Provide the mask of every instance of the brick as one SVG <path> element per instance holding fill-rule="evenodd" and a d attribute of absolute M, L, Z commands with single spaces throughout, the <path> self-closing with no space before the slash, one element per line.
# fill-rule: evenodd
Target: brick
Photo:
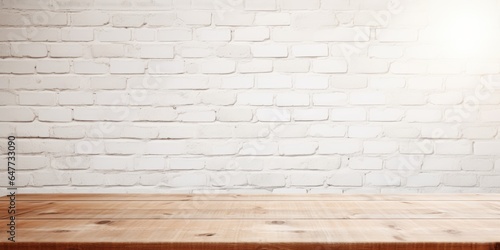
<path fill-rule="evenodd" d="M 37 62 L 36 69 L 37 73 L 46 74 L 56 74 L 69 73 L 70 71 L 70 66 L 69 61 L 49 61 Z"/>
<path fill-rule="evenodd" d="M 323 28 L 324 27 L 333 27 L 338 25 L 338 22 L 335 16 L 330 13 L 326 12 L 317 12 L 301 12 L 292 14 L 292 27 L 299 29 L 315 28 L 319 27 Z"/>
<path fill-rule="evenodd" d="M 241 108 L 222 108 L 217 111 L 217 119 L 218 121 L 229 122 L 247 122 L 251 121 L 253 117 L 253 113 L 251 109 Z"/>
<path fill-rule="evenodd" d="M 51 44 L 49 48 L 49 53 L 50 57 L 57 58 L 74 58 L 81 57 L 83 54 L 83 46 L 79 44 Z"/>
<path fill-rule="evenodd" d="M 31 74 L 35 73 L 35 62 L 33 61 L 13 60 L 8 59 L 4 60 L 0 60 L 0 73 L 15 74 Z"/>
<path fill-rule="evenodd" d="M 214 54 L 214 49 L 207 45 L 207 44 L 195 42 L 191 42 L 193 43 L 186 43 L 176 46 L 175 51 L 176 49 L 176 53 L 185 58 L 200 58 L 207 57 Z"/>
<path fill-rule="evenodd" d="M 318 94 L 314 94 L 313 97 L 313 104 L 316 106 L 342 106 L 347 104 L 347 95 L 344 93 L 320 93 Z"/>
<path fill-rule="evenodd" d="M 407 154 L 432 154 L 434 151 L 434 144 L 432 141 L 428 140 L 421 140 L 419 141 L 410 141 L 402 142 L 400 145 L 400 153 Z M 399 133 L 403 133 L 403 135 L 399 135 L 402 136 L 407 136 L 412 135 L 413 138 L 413 135 L 409 133 L 412 133 L 416 131 L 410 130 L 406 130 L 402 131 L 399 131 Z"/>
<path fill-rule="evenodd" d="M 58 103 L 61 105 L 90 105 L 94 103 L 94 100 L 93 93 L 87 92 L 65 92 L 67 91 L 59 93 L 58 99 Z"/>
<path fill-rule="evenodd" d="M 98 170 L 108 171 L 115 170 L 125 170 L 132 169 L 133 165 L 133 160 L 130 159 L 133 159 L 129 157 L 113 156 L 95 156 L 91 158 L 91 168 Z"/>
<path fill-rule="evenodd" d="M 104 12 L 90 11 L 86 11 L 84 12 L 74 13 L 70 13 L 70 22 L 72 26 L 103 26 L 109 23 L 109 19 L 110 19 L 108 14 Z"/>
<path fill-rule="evenodd" d="M 320 5 L 320 1 L 318 0 L 311 0 L 306 2 L 298 0 L 281 0 L 281 9 L 284 10 L 310 10 L 319 9 Z"/>
<path fill-rule="evenodd" d="M 51 137 L 57 138 L 74 139 L 80 139 L 85 137 L 85 127 L 81 126 L 53 126 L 51 129 Z M 48 118 L 52 120 L 61 119 L 60 117 L 59 117 L 54 118 L 50 117 Z M 40 120 L 40 116 L 39 114 L 39 118 Z"/>
<path fill-rule="evenodd" d="M 387 154 L 394 153 L 399 150 L 399 145 L 397 142 L 391 141 L 364 141 L 363 144 L 363 153 L 366 154 Z"/>
<path fill-rule="evenodd" d="M 148 67 L 148 72 L 151 74 L 177 74 L 184 73 L 185 71 L 185 65 L 184 61 L 180 60 L 172 60 L 170 61 L 150 61 Z"/>
<path fill-rule="evenodd" d="M 152 170 L 150 171 L 159 170 L 164 170 L 167 164 L 166 161 L 167 160 L 163 157 L 140 157 L 134 159 L 134 170 L 145 170 L 147 171 Z"/>
<path fill-rule="evenodd" d="M 401 182 L 401 179 L 396 173 L 388 172 L 383 171 L 385 172 L 380 172 L 374 173 L 376 172 L 367 173 L 365 177 L 365 184 L 369 186 L 400 186 Z"/>
<path fill-rule="evenodd" d="M 337 173 L 327 179 L 327 184 L 332 186 L 347 187 L 361 187 L 363 184 L 363 175 L 358 173 L 351 173 L 353 172 L 348 173 L 346 172 L 344 173 L 340 172 L 342 173 Z"/>
<path fill-rule="evenodd" d="M 255 17 L 254 24 L 257 25 L 277 26 L 281 26 L 288 25 L 291 23 L 291 15 L 288 13 L 281 13 L 271 12 L 273 13 L 258 12 Z"/>
<path fill-rule="evenodd" d="M 132 27 L 137 28 L 142 26 L 146 23 L 145 20 L 144 15 L 138 14 L 114 14 L 112 18 L 112 22 L 111 22 L 114 27 L 119 27 L 130 28 Z"/>
<path fill-rule="evenodd" d="M 330 155 L 334 154 L 338 154 L 345 155 L 358 153 L 362 151 L 362 145 L 359 141 L 350 139 L 345 139 L 343 140 L 337 140 L 319 141 L 319 147 L 317 153 L 320 154 Z"/>
<path fill-rule="evenodd" d="M 95 93 L 95 99 L 94 103 L 97 105 L 101 105 L 106 106 L 106 105 L 119 106 L 125 106 L 129 104 L 129 94 L 125 92 L 117 91 L 106 91 L 104 92 L 99 92 Z"/>
<path fill-rule="evenodd" d="M 217 56 L 223 58 L 245 58 L 250 57 L 250 46 L 248 45 L 241 45 L 237 44 L 239 45 L 225 45 L 218 48 L 217 47 L 216 54 Z"/>
<path fill-rule="evenodd" d="M 186 152 L 186 148 L 187 146 L 185 141 L 177 141 L 159 140 L 156 140 L 146 143 L 145 154 L 148 155 L 180 155 L 185 153 Z"/>
<path fill-rule="evenodd" d="M 367 78 L 363 76 L 353 75 L 349 76 L 333 76 L 330 78 L 331 82 L 330 85 L 335 88 L 344 89 L 359 89 L 366 88 L 367 86 Z"/>
<path fill-rule="evenodd" d="M 477 141 L 475 142 L 474 143 L 474 154 L 477 155 L 492 156 L 499 155 L 500 153 L 500 142 L 494 141 Z"/>
<path fill-rule="evenodd" d="M 106 58 L 120 57 L 124 57 L 125 53 L 125 46 L 121 44 L 95 44 L 91 46 L 91 48 L 92 56 L 97 58 L 101 57 Z"/>
<path fill-rule="evenodd" d="M 158 138 L 163 139 L 180 139 L 193 138 L 197 135 L 195 127 L 192 126 L 194 125 L 185 124 L 181 124 L 183 125 L 171 125 L 163 126 L 159 129 Z"/>
<path fill-rule="evenodd" d="M 245 3 L 245 10 L 256 10 L 260 11 L 267 10 L 276 10 L 277 8 L 277 4 L 276 0 L 246 0 Z"/>
<path fill-rule="evenodd" d="M 320 75 L 295 75 L 294 86 L 294 88 L 299 89 L 327 89 L 329 85 L 329 78 L 328 76 Z"/>
<path fill-rule="evenodd" d="M 186 187 L 190 188 L 194 186 L 206 186 L 207 182 L 208 182 L 207 177 L 205 174 L 199 173 L 177 173 L 169 177 L 166 185 L 172 187 Z"/>
<path fill-rule="evenodd" d="M 408 60 L 410 61 L 397 61 L 392 63 L 390 68 L 390 72 L 396 74 L 420 74 L 427 73 L 428 65 L 426 62 L 422 61 L 412 61 Z"/>
<path fill-rule="evenodd" d="M 65 186 L 69 184 L 70 182 L 70 175 L 66 173 L 50 172 L 37 172 L 37 173 L 33 175 L 33 186 Z"/>
<path fill-rule="evenodd" d="M 345 126 L 341 126 L 325 124 L 312 124 L 308 132 L 308 135 L 314 137 L 344 137 L 347 131 L 347 127 Z"/>
<path fill-rule="evenodd" d="M 130 113 L 129 109 L 125 107 L 119 108 L 115 107 L 111 108 L 99 107 L 78 107 L 74 108 L 73 115 L 75 121 L 121 121 L 125 120 Z"/>
<path fill-rule="evenodd" d="M 40 44 L 11 44 L 11 53 L 13 57 L 23 57 L 38 58 L 42 58 L 47 56 L 48 55 L 48 51 L 46 45 Z"/>
<path fill-rule="evenodd" d="M 56 105 L 57 101 L 57 93 L 49 92 L 20 92 L 19 95 L 19 104 L 22 105 L 26 105 L 45 106 L 52 106 Z"/>
<path fill-rule="evenodd" d="M 256 84 L 257 88 L 268 89 L 276 89 L 285 88 L 287 89 L 292 87 L 292 79 L 290 76 L 286 75 L 281 75 L 274 74 L 270 75 L 258 75 L 256 78 Z"/>
<path fill-rule="evenodd" d="M 109 66 L 107 63 L 95 61 L 74 61 L 73 64 L 73 71 L 78 74 L 103 74 L 108 72 L 109 70 Z"/>
<path fill-rule="evenodd" d="M 104 180 L 106 186 L 131 186 L 135 185 L 139 183 L 140 176 L 133 174 L 119 174 L 113 173 L 115 174 L 111 174 L 105 175 L 105 182 Z"/>
<path fill-rule="evenodd" d="M 440 174 L 426 173 L 421 173 L 419 174 L 410 176 L 407 178 L 407 182 L 406 186 L 411 187 L 438 187 L 441 182 L 441 176 Z"/>
<path fill-rule="evenodd" d="M 157 35 L 157 37 L 158 41 L 163 42 L 185 41 L 188 41 L 193 39 L 193 33 L 191 29 L 179 28 L 172 28 L 168 29 L 159 29 Z"/>
<path fill-rule="evenodd" d="M 221 84 L 221 88 L 226 89 L 249 89 L 253 87 L 254 85 L 254 76 L 252 75 L 235 75 L 223 78 Z"/>
<path fill-rule="evenodd" d="M 39 28 L 35 31 L 37 32 L 32 32 L 28 34 L 28 36 L 29 40 L 33 41 L 48 42 L 55 42 L 60 40 L 60 31 L 59 29 L 51 28 Z M 18 45 L 14 45 L 12 46 L 16 46 Z"/>
<path fill-rule="evenodd" d="M 313 61 L 313 72 L 318 73 L 346 73 L 348 69 L 348 67 L 347 62 L 343 59 L 323 59 L 321 60 L 317 60 Z"/>
<path fill-rule="evenodd" d="M 460 164 L 460 160 L 457 158 L 440 158 L 434 157 L 432 158 L 428 158 L 424 159 L 424 163 L 423 164 L 422 169 L 428 171 L 457 171 L 461 169 Z"/>
<path fill-rule="evenodd" d="M 0 121 L 5 122 L 22 122 L 24 121 L 29 122 L 34 120 L 35 119 L 35 115 L 32 110 L 28 108 L 18 107 L 0 107 Z"/>
<path fill-rule="evenodd" d="M 276 61 L 274 64 L 274 70 L 275 72 L 294 73 L 305 73 L 309 72 L 310 66 L 310 64 L 308 60 L 300 59 L 286 59 L 288 60 L 284 60 Z"/>
<path fill-rule="evenodd" d="M 489 171 L 493 170 L 494 166 L 494 162 L 492 160 L 488 159 L 468 158 L 467 158 L 460 161 L 460 165 L 462 170 L 469 171 Z"/>
<path fill-rule="evenodd" d="M 332 109 L 330 115 L 330 119 L 333 121 L 365 121 L 367 116 L 366 111 L 365 109 L 361 108 L 334 108 L 336 109 Z"/>
<path fill-rule="evenodd" d="M 416 41 L 418 37 L 418 31 L 413 29 L 377 29 L 376 32 L 376 38 L 378 41 L 385 42 L 407 42 Z"/>
<path fill-rule="evenodd" d="M 442 113 L 440 110 L 422 109 L 411 109 L 406 112 L 405 120 L 409 122 L 437 122 L 441 120 L 442 118 Z"/>
<path fill-rule="evenodd" d="M 0 92 L 0 105 L 16 105 L 17 103 L 17 95 L 12 93 L 6 92 Z"/>
<path fill-rule="evenodd" d="M 274 134 L 273 135 L 280 138 L 304 138 L 307 134 L 308 129 L 307 125 L 297 124 L 292 124 L 290 125 L 284 125 L 280 126 L 279 130 L 273 130 Z"/>
<path fill-rule="evenodd" d="M 331 29 L 322 29 L 314 32 L 312 36 L 312 40 L 319 42 L 366 42 L 370 40 L 370 29 L 367 27 L 360 27 L 350 28 L 339 27 Z"/>
<path fill-rule="evenodd" d="M 210 91 L 211 92 L 202 93 L 204 94 L 200 95 L 201 98 L 201 102 L 204 104 L 210 105 L 225 106 L 233 105 L 236 101 L 236 96 L 234 93 L 226 92 L 221 92 L 223 91 L 218 92 L 214 91 Z"/>
<path fill-rule="evenodd" d="M 464 128 L 462 132 L 462 136 L 465 138 L 470 139 L 490 139 L 494 138 L 497 133 L 497 128 L 487 127 L 470 127 L 468 128 Z"/>
<path fill-rule="evenodd" d="M 311 172 L 303 172 L 301 173 L 297 173 L 291 174 L 290 179 L 290 184 L 293 186 L 322 186 L 325 181 L 325 175 L 323 174 Z"/>
<path fill-rule="evenodd" d="M 72 121 L 72 111 L 71 109 L 63 108 L 51 108 L 49 109 L 44 109 L 38 110 L 38 119 L 39 121 L 52 122 L 68 122 Z"/>
<path fill-rule="evenodd" d="M 199 170 L 204 168 L 205 167 L 205 163 L 204 161 L 199 159 L 181 158 L 169 158 L 168 163 L 169 169 L 174 170 Z"/>
<path fill-rule="evenodd" d="M 329 52 L 328 47 L 326 44 L 303 44 L 299 45 L 296 45 L 292 46 L 292 54 L 296 57 L 321 57 L 328 56 Z"/>
<path fill-rule="evenodd" d="M 302 110 L 294 110 L 292 117 L 293 117 L 294 121 L 324 121 L 328 119 L 329 115 L 329 113 L 327 109 L 306 109 Z"/>
<path fill-rule="evenodd" d="M 432 90 L 438 90 L 442 89 L 443 83 L 443 78 L 439 77 L 413 77 L 408 79 L 407 84 L 408 88 L 411 89 Z"/>
<path fill-rule="evenodd" d="M 190 112 L 180 113 L 178 117 L 178 120 L 185 122 L 211 122 L 215 121 L 216 117 L 214 111 L 192 111 Z"/>
<path fill-rule="evenodd" d="M 208 74 L 227 74 L 232 73 L 234 72 L 236 68 L 236 64 L 234 61 L 230 60 L 218 59 L 214 59 L 216 60 L 211 60 L 201 63 L 201 73 Z"/>
<path fill-rule="evenodd" d="M 252 45 L 251 50 L 253 56 L 257 58 L 283 58 L 288 56 L 288 49 L 286 45 L 276 44 L 260 44 L 256 45 Z"/>
<path fill-rule="evenodd" d="M 255 114 L 258 121 L 269 122 L 288 122 L 291 120 L 291 116 L 290 111 L 282 109 L 257 109 Z"/>
<path fill-rule="evenodd" d="M 71 175 L 71 184 L 75 186 L 95 186 L 102 185 L 104 182 L 104 175 L 99 173 L 83 173 L 79 172 L 81 173 L 75 173 Z"/>
<path fill-rule="evenodd" d="M 460 187 L 472 187 L 476 185 L 477 183 L 477 176 L 472 174 L 447 174 L 443 176 L 443 178 L 442 182 L 445 186 Z"/>
<path fill-rule="evenodd" d="M 118 59 L 114 59 L 110 61 L 110 73 L 113 74 L 143 74 L 145 71 L 146 63 L 145 61 L 137 60 L 128 60 Z"/>
<path fill-rule="evenodd" d="M 151 13 L 150 15 L 146 16 L 146 22 L 148 26 L 155 27 L 169 27 L 178 25 L 182 24 L 182 20 L 178 19 L 177 14 L 176 12 L 162 12 L 158 13 Z"/>
<path fill-rule="evenodd" d="M 117 28 L 116 29 L 112 28 L 104 28 L 106 29 L 98 30 L 96 31 L 96 35 L 97 39 L 101 42 L 121 42 L 130 41 L 131 39 L 131 32 L 129 29 L 125 29 Z"/>
<path fill-rule="evenodd" d="M 368 157 L 354 157 L 350 159 L 348 163 L 349 168 L 357 170 L 373 170 L 382 169 L 383 162 L 380 158 Z"/>
<path fill-rule="evenodd" d="M 131 112 L 132 114 L 136 113 L 136 117 L 131 117 L 132 120 L 137 121 L 174 121 L 178 116 L 177 111 L 174 109 L 170 107 L 155 107 L 157 108 L 150 107 L 146 107 L 144 108 L 136 109 Z"/>
<path fill-rule="evenodd" d="M 304 106 L 308 106 L 309 104 L 309 95 L 307 94 L 290 93 L 288 94 L 277 94 L 276 99 L 276 105 L 280 107 L 285 107 Z"/>
<path fill-rule="evenodd" d="M 387 73 L 389 70 L 389 65 L 387 61 L 378 59 L 373 59 L 361 58 L 357 57 L 355 58 L 351 58 L 349 64 L 349 71 L 355 73 L 375 74 L 376 73 Z"/>
<path fill-rule="evenodd" d="M 311 142 L 303 141 L 296 140 L 298 141 L 284 141 L 279 144 L 279 151 L 280 155 L 294 156 L 303 155 L 313 155 L 316 151 L 319 145 L 315 142 Z"/>
<path fill-rule="evenodd" d="M 386 98 L 384 93 L 382 92 L 352 92 L 350 96 L 349 101 L 351 104 L 356 105 L 382 105 L 386 103 Z"/>
<path fill-rule="evenodd" d="M 401 121 L 404 115 L 404 111 L 400 109 L 390 108 L 373 108 L 369 110 L 368 120 L 373 121 L 384 122 L 388 122 Z"/>
<path fill-rule="evenodd" d="M 226 42 L 231 40 L 231 30 L 227 28 L 200 28 L 195 30 L 195 39 L 201 41 L 218 41 L 223 42 L 221 41 L 226 41 Z"/>
<path fill-rule="evenodd" d="M 237 104 L 240 105 L 244 105 L 263 106 L 268 106 L 273 105 L 274 95 L 270 93 L 239 93 L 237 97 Z"/>
<path fill-rule="evenodd" d="M 258 173 L 254 174 L 249 174 L 248 179 L 249 184 L 253 186 L 266 187 L 284 187 L 285 185 L 285 177 L 283 174 L 275 173 Z"/>
<path fill-rule="evenodd" d="M 353 138 L 374 138 L 379 136 L 382 132 L 382 128 L 377 126 L 376 126 L 356 125 L 358 126 L 350 126 L 348 132 L 348 137 Z"/>
<path fill-rule="evenodd" d="M 216 16 L 215 14 L 214 17 L 214 22 L 216 26 L 248 26 L 252 24 L 254 20 L 255 16 L 255 13 L 249 12 L 243 12 L 235 10 L 231 10 L 233 11 L 219 11 Z"/>
<path fill-rule="evenodd" d="M 429 95 L 429 101 L 431 104 L 442 105 L 454 105 L 461 104 L 463 99 L 462 93 L 458 92 L 449 92 L 445 93 L 441 93 L 433 94 Z"/>
<path fill-rule="evenodd" d="M 404 78 L 388 77 L 372 77 L 369 82 L 370 87 L 377 89 L 397 89 L 402 88 L 405 86 L 406 82 Z"/>
<path fill-rule="evenodd" d="M 463 155 L 472 154 L 473 149 L 473 145 L 471 141 L 465 140 L 461 140 L 457 141 L 436 141 L 435 144 L 435 152 L 436 154 L 457 155 Z"/>
<path fill-rule="evenodd" d="M 480 180 L 480 186 L 483 187 L 493 187 L 497 188 L 500 187 L 500 176 L 496 175 L 498 176 L 482 176 Z"/>
<path fill-rule="evenodd" d="M 86 42 L 94 40 L 94 30 L 89 28 L 64 28 L 62 29 L 61 30 L 61 37 L 62 41 L 82 42 Z"/>
<path fill-rule="evenodd" d="M 136 41 L 144 42 L 145 41 L 151 42 L 156 40 L 157 35 L 157 31 L 156 29 L 140 28 L 142 29 L 137 29 L 133 31 L 132 35 L 132 39 Z"/>
<path fill-rule="evenodd" d="M 177 11 L 177 18 L 183 23 L 187 25 L 200 25 L 207 26 L 211 24 L 212 22 L 212 13 L 211 13 L 207 11 L 195 11 L 189 10 L 191 11 Z"/>

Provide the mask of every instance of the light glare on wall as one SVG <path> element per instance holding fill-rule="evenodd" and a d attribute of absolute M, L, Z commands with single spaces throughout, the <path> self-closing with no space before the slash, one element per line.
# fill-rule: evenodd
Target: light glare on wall
<path fill-rule="evenodd" d="M 437 33 L 444 48 L 448 54 L 454 54 L 458 56 L 469 57 L 482 56 L 487 55 L 498 49 L 500 30 L 500 13 L 497 4 L 491 1 L 456 1 L 446 5 L 445 10 L 440 12 L 437 30 Z"/>

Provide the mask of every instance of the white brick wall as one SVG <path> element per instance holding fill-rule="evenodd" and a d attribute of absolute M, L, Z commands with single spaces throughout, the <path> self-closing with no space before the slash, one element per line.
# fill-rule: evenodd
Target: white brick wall
<path fill-rule="evenodd" d="M 361 0 L 272 0 L 212 1 L 149 1 L 131 8 L 121 0 L 108 2 L 66 0 L 49 11 L 37 2 L 0 1 L 0 159 L 6 158 L 6 139 L 10 134 L 18 136 L 19 184 L 41 192 L 73 192 L 79 188 L 99 192 L 137 189 L 154 192 L 199 192 L 205 189 L 219 189 L 232 193 L 312 193 L 393 192 L 397 189 L 414 192 L 467 191 L 500 192 L 500 77 L 500 51 L 496 49 L 468 57 L 448 52 L 448 46 L 434 40 L 430 30 L 435 23 L 430 0 L 413 4 L 408 1 Z M 500 12 L 500 2 L 490 1 L 491 7 Z M 0 186 L 5 186 L 5 175 L 0 174 Z M 396 12 L 390 6 L 402 6 Z"/>

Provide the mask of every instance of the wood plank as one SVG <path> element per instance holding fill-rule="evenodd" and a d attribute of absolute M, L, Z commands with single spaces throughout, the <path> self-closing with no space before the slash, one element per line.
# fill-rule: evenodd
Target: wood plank
<path fill-rule="evenodd" d="M 48 249 L 52 250 L 85 249 L 99 250 L 120 249 L 173 249 L 177 250 L 218 249 L 271 249 L 275 250 L 312 249 L 322 250 L 339 249 L 434 249 L 449 250 L 462 249 L 500 250 L 500 195 L 491 194 L 389 195 L 199 195 L 189 194 L 173 195 L 59 194 L 31 195 L 17 195 L 17 243 L 6 243 L 6 237 L 0 239 L 0 249 Z M 8 224 L 6 211 L 0 208 L 0 225 Z M 8 205 L 4 196 L 0 201 L 0 205 Z"/>
<path fill-rule="evenodd" d="M 311 249 L 318 250 L 500 250 L 500 245 L 493 243 L 391 243 L 257 243 L 250 243 L 244 242 L 240 243 L 232 242 L 204 243 L 143 243 L 139 242 L 131 243 L 112 243 L 108 242 L 96 243 L 51 243 L 37 242 L 9 244 L 2 244 L 0 241 L 0 246 L 4 250 L 66 250 L 70 249 L 87 250 L 105 249 L 106 250 L 136 250 L 140 249 L 155 250 L 192 250 L 196 249 L 211 250 L 307 250 Z"/>
<path fill-rule="evenodd" d="M 269 218 L 292 219 L 347 219 L 351 218 L 388 219 L 425 219 L 460 218 L 464 219 L 481 218 L 500 218 L 500 201 L 411 201 L 208 201 L 198 204 L 194 204 L 190 201 L 110 201 L 106 202 L 98 201 L 75 201 L 24 201 L 18 203 L 18 217 L 25 219 L 62 219 L 66 218 L 95 219 L 173 219 L 178 218 L 201 219 L 265 219 Z M 9 217 L 6 210 L 0 210 L 0 219 Z"/>
<path fill-rule="evenodd" d="M 350 243 L 413 242 L 466 242 L 489 243 L 500 242 L 500 219 L 466 220 L 449 219 L 445 220 L 380 220 L 374 219 L 330 220 L 181 220 L 70 220 L 20 220 L 18 225 L 19 231 L 19 242 L 152 242 L 156 243 L 165 242 L 235 242 L 292 243 Z"/>

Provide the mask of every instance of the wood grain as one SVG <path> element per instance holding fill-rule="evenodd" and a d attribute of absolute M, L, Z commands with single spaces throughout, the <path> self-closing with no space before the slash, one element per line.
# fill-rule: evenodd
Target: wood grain
<path fill-rule="evenodd" d="M 3 230 L 4 237 L 0 237 L 0 249 L 39 249 L 64 250 L 75 249 L 83 250 L 116 249 L 214 249 L 273 250 L 312 249 L 316 250 L 339 249 L 467 249 L 500 250 L 500 195 L 334 195 L 178 195 L 50 194 L 29 194 L 17 196 L 17 243 L 7 243 L 7 233 Z M 0 225 L 6 225 L 8 216 L 5 209 L 0 209 Z M 7 200 L 2 196 L 0 203 L 6 209 Z"/>

